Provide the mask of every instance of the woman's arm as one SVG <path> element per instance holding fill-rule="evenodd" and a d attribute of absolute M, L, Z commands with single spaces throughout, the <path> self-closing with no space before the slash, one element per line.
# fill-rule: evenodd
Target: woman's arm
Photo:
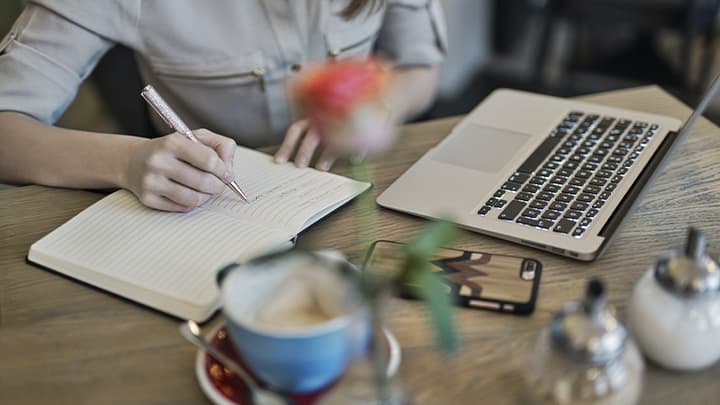
<path fill-rule="evenodd" d="M 176 211 L 186 211 L 203 203 L 213 195 L 224 191 L 226 185 L 219 179 L 232 180 L 232 161 L 235 148 L 234 141 L 206 130 L 197 130 L 193 132 L 203 144 L 197 144 L 178 134 L 172 134 L 152 140 L 131 136 L 96 133 L 64 129 L 44 124 L 21 113 L 9 112 L 0 112 L 0 182 L 19 184 L 32 183 L 53 186 L 77 188 L 125 188 L 131 191 L 147 206 L 163 210 Z"/>
<path fill-rule="evenodd" d="M 431 105 L 434 99 L 438 81 L 439 71 L 439 66 L 431 66 L 429 67 L 396 68 L 392 87 L 389 92 L 387 103 L 391 113 L 395 122 L 402 123 L 414 118 L 426 111 Z"/>

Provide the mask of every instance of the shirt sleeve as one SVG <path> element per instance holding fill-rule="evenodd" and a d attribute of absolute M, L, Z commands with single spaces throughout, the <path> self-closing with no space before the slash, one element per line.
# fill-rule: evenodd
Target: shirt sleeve
<path fill-rule="evenodd" d="M 76 24 L 45 7 L 30 4 L 24 10 L 15 23 L 10 32 L 0 44 L 0 111 L 14 111 L 24 113 L 48 124 L 54 124 L 60 117 L 74 98 L 81 83 L 88 76 L 104 53 L 112 46 L 113 42 Z"/>
<path fill-rule="evenodd" d="M 443 11 L 439 0 L 388 0 L 385 18 L 377 38 L 376 51 L 380 56 L 389 60 L 396 66 L 427 66 L 439 64 L 443 61 L 447 51 L 447 36 Z"/>

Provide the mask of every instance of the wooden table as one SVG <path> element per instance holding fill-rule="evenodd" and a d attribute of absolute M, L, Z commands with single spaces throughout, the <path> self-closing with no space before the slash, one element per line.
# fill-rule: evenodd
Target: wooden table
<path fill-rule="evenodd" d="M 32 186 L 0 191 L 0 404 L 33 403 L 208 403 L 194 377 L 195 350 L 177 333 L 178 320 L 26 263 L 25 258 L 29 245 L 100 198 L 100 194 Z M 491 252 L 538 257 L 545 265 L 536 312 L 529 318 L 459 308 L 456 313 L 464 345 L 459 355 L 448 359 L 435 352 L 433 338 L 420 304 L 398 300 L 392 309 L 390 325 L 403 349 L 403 362 L 399 377 L 403 387 L 418 404 L 520 404 L 523 362 L 536 337 L 562 303 L 580 297 L 586 278 L 599 275 L 608 283 L 610 300 L 623 316 L 634 283 L 661 252 L 680 245 L 690 224 L 700 226 L 717 245 L 720 231 L 720 129 L 703 119 L 680 147 L 603 256 L 593 263 L 581 263 L 476 234 L 465 234 L 458 246 Z M 717 404 L 720 400 L 720 364 L 702 372 L 689 374 L 673 373 L 648 365 L 642 404 Z M 396 150 L 375 164 L 375 194 L 382 191 L 425 151 L 438 142 L 459 119 L 455 118 L 405 126 Z M 355 261 L 362 255 L 357 233 L 358 208 L 351 204 L 308 230 L 301 238 L 302 245 L 340 249 Z M 691 110 L 657 87 L 646 87 L 583 97 L 592 102 L 685 118 Z M 415 232 L 425 223 L 414 217 L 379 209 L 377 237 L 403 241 Z M 210 325 L 221 321 L 217 316 Z"/>

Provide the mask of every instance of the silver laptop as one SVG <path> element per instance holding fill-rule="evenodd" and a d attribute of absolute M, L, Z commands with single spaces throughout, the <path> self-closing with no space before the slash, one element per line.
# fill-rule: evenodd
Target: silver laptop
<path fill-rule="evenodd" d="M 684 125 L 677 119 L 571 100 L 505 89 L 495 91 L 458 124 L 445 139 L 427 153 L 378 197 L 377 203 L 384 207 L 428 218 L 450 218 L 464 228 L 588 262 L 598 257 L 665 157 L 702 113 L 719 86 L 717 77 L 695 111 Z"/>

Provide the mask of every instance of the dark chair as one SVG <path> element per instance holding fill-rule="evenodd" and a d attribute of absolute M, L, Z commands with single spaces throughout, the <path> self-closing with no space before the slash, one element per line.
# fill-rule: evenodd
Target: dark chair
<path fill-rule="evenodd" d="M 638 49 L 651 48 L 652 39 L 659 31 L 669 29 L 682 34 L 682 45 L 679 49 L 678 57 L 681 62 L 681 69 L 676 81 L 690 99 L 696 97 L 701 87 L 707 82 L 715 51 L 713 41 L 717 30 L 716 19 L 720 5 L 720 0 L 534 0 L 530 2 L 541 16 L 542 26 L 534 59 L 534 79 L 542 84 L 543 79 L 543 70 L 546 65 L 556 26 L 561 21 L 569 26 L 571 45 L 567 51 L 567 63 L 563 70 L 569 72 L 582 67 L 587 68 L 590 64 L 586 62 L 598 53 L 598 45 L 603 39 L 603 34 L 609 35 L 616 34 L 616 30 L 624 28 L 635 33 L 636 39 L 635 56 Z M 704 42 L 700 79 L 693 83 L 691 72 L 692 64 L 691 45 L 696 38 L 702 38 Z M 652 75 L 654 64 L 650 60 L 646 67 L 641 59 L 623 73 L 658 80 Z M 624 74 L 617 68 L 623 64 L 619 63 L 609 67 L 613 74 Z M 598 66 L 597 58 L 593 62 Z M 633 59 L 631 52 L 628 59 Z"/>
<path fill-rule="evenodd" d="M 141 79 L 135 57 L 131 50 L 121 45 L 117 45 L 109 51 L 103 57 L 90 77 L 98 91 L 99 95 L 119 125 L 123 133 L 151 138 L 159 135 L 152 126 L 148 109 L 140 96 L 140 92 L 144 85 Z"/>

